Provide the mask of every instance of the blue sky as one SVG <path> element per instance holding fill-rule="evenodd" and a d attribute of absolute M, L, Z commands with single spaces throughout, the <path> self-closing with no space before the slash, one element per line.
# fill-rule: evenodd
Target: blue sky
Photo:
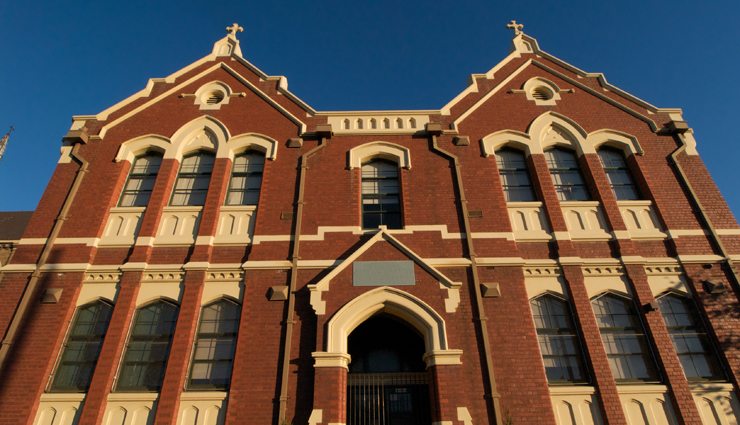
<path fill-rule="evenodd" d="M 246 28 L 239 36 L 245 57 L 268 74 L 288 76 L 291 91 L 319 110 L 392 109 L 438 109 L 466 87 L 469 74 L 486 72 L 509 53 L 511 33 L 504 25 L 513 18 L 525 24 L 525 32 L 537 38 L 542 49 L 587 71 L 604 73 L 611 83 L 659 107 L 681 107 L 699 143 L 699 151 L 734 212 L 740 212 L 740 191 L 735 171 L 740 153 L 740 132 L 735 128 L 740 87 L 736 76 L 740 58 L 740 2 L 650 1 L 631 2 L 555 1 L 364 1 L 247 1 L 223 0 L 216 2 L 132 0 L 124 1 L 40 1 L 23 4 L 19 1 L 0 1 L 0 53 L 4 61 L 0 71 L 0 134 L 13 124 L 16 128 L 0 166 L 0 210 L 28 210 L 36 206 L 59 157 L 60 140 L 69 127 L 72 114 L 94 114 L 145 87 L 148 78 L 163 77 L 209 53 L 214 42 L 225 34 L 224 28 L 236 20 Z"/>

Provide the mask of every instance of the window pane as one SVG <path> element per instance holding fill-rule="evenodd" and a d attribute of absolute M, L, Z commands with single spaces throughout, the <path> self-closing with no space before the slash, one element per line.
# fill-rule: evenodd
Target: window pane
<path fill-rule="evenodd" d="M 204 205 L 210 181 L 213 164 L 215 160 L 214 155 L 204 152 L 200 152 L 184 158 L 181 164 L 180 170 L 175 184 L 170 204 L 174 206 L 199 206 Z"/>
<path fill-rule="evenodd" d="M 531 301 L 532 311 L 548 382 L 553 383 L 584 382 L 588 380 L 585 370 L 581 345 L 575 329 L 567 302 L 550 295 L 544 295 Z"/>
<path fill-rule="evenodd" d="M 703 323 L 696 311 L 694 304 L 690 299 L 671 294 L 658 298 L 659 307 L 678 355 L 687 379 L 692 381 L 703 380 L 726 380 L 714 349 L 705 330 Z"/>
<path fill-rule="evenodd" d="M 158 391 L 161 385 L 177 317 L 177 307 L 170 303 L 162 301 L 141 308 L 136 312 L 130 338 L 125 353 L 118 380 L 117 391 Z"/>
<path fill-rule="evenodd" d="M 635 200 L 640 199 L 639 193 L 634 183 L 628 167 L 621 151 L 609 148 L 603 148 L 598 151 L 599 157 L 612 189 L 617 200 Z"/>
<path fill-rule="evenodd" d="M 125 183 L 123 192 L 119 201 L 119 206 L 127 207 L 132 206 L 147 206 L 162 159 L 161 155 L 154 153 L 148 153 L 135 159 L 129 174 L 127 182 Z"/>
<path fill-rule="evenodd" d="M 262 175 L 265 159 L 263 154 L 253 152 L 249 152 L 238 156 L 234 159 L 231 178 L 229 186 L 229 190 L 226 201 L 226 205 L 256 205 L 258 202 L 262 179 Z"/>
<path fill-rule="evenodd" d="M 54 378 L 51 388 L 51 392 L 85 392 L 89 386 L 109 322 L 112 311 L 112 306 L 106 302 L 100 301 L 79 308 L 72 323 Z"/>
<path fill-rule="evenodd" d="M 618 381 L 658 381 L 659 377 L 640 319 L 636 314 L 631 301 L 615 295 L 607 294 L 593 300 L 592 304 L 603 342 L 614 377 Z"/>
<path fill-rule="evenodd" d="M 572 200 L 590 200 L 590 195 L 584 181 L 580 171 L 577 159 L 574 153 L 561 149 L 557 148 L 545 151 L 545 156 L 554 186 L 559 199 L 567 201 Z"/>
<path fill-rule="evenodd" d="M 376 160 L 363 165 L 361 171 L 362 179 L 361 184 L 362 198 L 363 228 L 376 228 L 382 224 L 390 228 L 402 228 L 402 222 L 400 208 L 398 169 L 397 165 L 388 161 Z"/>
<path fill-rule="evenodd" d="M 525 201 L 534 201 L 536 200 L 529 176 L 526 159 L 523 153 L 512 149 L 502 149 L 496 152 L 497 163 L 503 187 L 505 197 L 507 202 Z"/>
<path fill-rule="evenodd" d="M 203 308 L 201 315 L 200 322 L 193 355 L 193 363 L 191 367 L 189 389 L 228 389 L 229 384 L 237 334 L 240 309 L 239 305 L 229 300 L 222 300 Z"/>

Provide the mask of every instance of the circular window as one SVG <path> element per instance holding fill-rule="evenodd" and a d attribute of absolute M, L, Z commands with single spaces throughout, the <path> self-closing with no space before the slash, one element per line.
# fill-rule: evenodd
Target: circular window
<path fill-rule="evenodd" d="M 224 100 L 226 95 L 223 91 L 219 90 L 212 90 L 204 93 L 201 98 L 202 103 L 209 105 L 216 105 L 220 103 Z"/>
<path fill-rule="evenodd" d="M 554 95 L 553 91 L 547 87 L 543 86 L 538 86 L 533 89 L 531 93 L 532 97 L 536 100 L 540 100 L 544 101 L 551 100 Z"/>

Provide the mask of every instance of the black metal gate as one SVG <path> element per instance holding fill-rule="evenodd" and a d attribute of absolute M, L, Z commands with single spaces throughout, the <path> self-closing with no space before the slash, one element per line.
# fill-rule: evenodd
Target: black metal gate
<path fill-rule="evenodd" d="M 417 373 L 348 373 L 347 413 L 347 425 L 430 425 L 429 384 L 428 373 L 423 372 Z"/>

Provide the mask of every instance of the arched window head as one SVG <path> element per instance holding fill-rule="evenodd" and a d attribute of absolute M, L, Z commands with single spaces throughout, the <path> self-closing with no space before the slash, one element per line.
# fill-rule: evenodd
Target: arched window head
<path fill-rule="evenodd" d="M 124 392 L 159 391 L 162 383 L 178 313 L 178 307 L 172 303 L 162 300 L 137 309 L 135 314 L 129 339 L 124 355 L 118 378 L 116 390 Z"/>
<path fill-rule="evenodd" d="M 227 390 L 229 387 L 239 322 L 240 307 L 236 302 L 226 299 L 222 299 L 206 306 L 202 309 L 198 331 L 196 338 L 188 388 L 193 389 Z"/>
<path fill-rule="evenodd" d="M 689 381 L 722 380 L 726 379 L 721 367 L 714 348 L 693 302 L 688 298 L 674 294 L 668 294 L 658 298 L 658 305 L 686 376 Z"/>
<path fill-rule="evenodd" d="M 265 157 L 262 153 L 254 151 L 249 151 L 236 156 L 233 163 L 231 177 L 226 202 L 227 205 L 257 205 L 259 197 L 262 180 L 262 175 L 265 162 Z"/>
<path fill-rule="evenodd" d="M 402 224 L 399 185 L 399 173 L 397 164 L 384 160 L 376 159 L 362 165 L 361 169 L 362 183 L 362 227 L 367 229 L 378 228 L 381 224 L 393 229 L 402 228 Z"/>
<path fill-rule="evenodd" d="M 622 151 L 613 148 L 605 147 L 598 150 L 598 153 L 601 163 L 609 181 L 612 190 L 617 200 L 636 200 L 641 198 L 627 165 Z"/>
<path fill-rule="evenodd" d="M 505 197 L 507 202 L 519 202 L 536 201 L 536 197 L 531 182 L 525 155 L 519 150 L 508 148 L 504 148 L 496 151 L 496 159 Z"/>
<path fill-rule="evenodd" d="M 214 155 L 205 151 L 200 151 L 183 158 L 178 176 L 175 185 L 170 205 L 177 206 L 204 206 L 214 162 Z"/>
<path fill-rule="evenodd" d="M 554 148 L 544 152 L 553 183 L 558 197 L 562 201 L 583 201 L 591 199 L 579 167 L 577 158 L 573 151 L 559 148 Z"/>
<path fill-rule="evenodd" d="M 54 392 L 86 392 L 90 384 L 109 323 L 113 308 L 109 303 L 102 300 L 78 307 L 71 324 L 53 380 L 50 390 Z"/>
<path fill-rule="evenodd" d="M 156 177 L 160 167 L 163 155 L 157 152 L 149 151 L 135 158 L 132 165 L 130 172 L 119 201 L 119 206 L 124 207 L 138 207 L 147 205 L 152 192 Z"/>
<path fill-rule="evenodd" d="M 572 382 L 581 383 L 588 381 L 581 345 L 567 301 L 552 295 L 546 294 L 530 301 L 540 348 L 549 384 L 568 383 Z"/>
<path fill-rule="evenodd" d="M 639 381 L 656 382 L 660 380 L 654 360 L 640 319 L 636 312 L 632 301 L 617 295 L 608 293 L 592 300 L 592 305 L 613 375 L 618 382 L 634 382 Z"/>

